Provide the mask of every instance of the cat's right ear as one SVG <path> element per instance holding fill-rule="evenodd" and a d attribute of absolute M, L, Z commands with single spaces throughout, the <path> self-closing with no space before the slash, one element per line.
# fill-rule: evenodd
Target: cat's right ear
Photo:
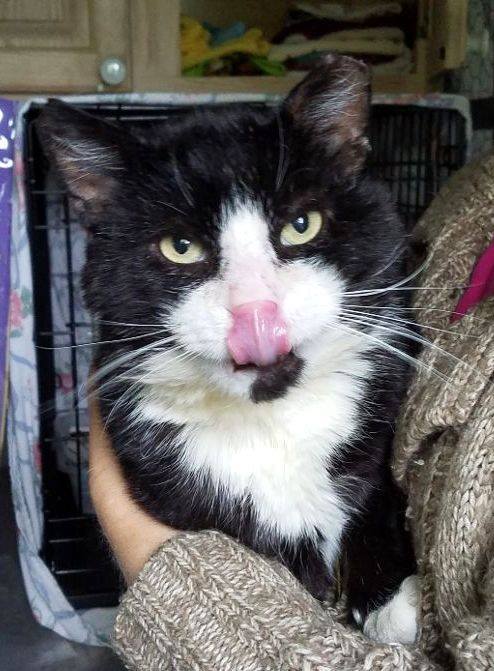
<path fill-rule="evenodd" d="M 363 166 L 369 150 L 369 141 L 367 131 L 370 103 L 370 70 L 365 64 L 351 57 L 337 54 L 330 54 L 321 59 L 319 63 L 292 91 L 287 97 L 284 106 L 292 122 L 295 134 L 299 136 L 302 145 L 308 149 L 313 157 L 320 151 L 336 165 L 345 177 L 357 174 Z"/>
<path fill-rule="evenodd" d="M 123 140 L 119 128 L 58 100 L 52 98 L 43 109 L 35 123 L 37 132 L 43 148 L 49 160 L 56 168 L 70 192 L 85 207 L 96 208 L 111 197 L 118 183 L 119 176 L 125 170 L 122 155 Z"/>

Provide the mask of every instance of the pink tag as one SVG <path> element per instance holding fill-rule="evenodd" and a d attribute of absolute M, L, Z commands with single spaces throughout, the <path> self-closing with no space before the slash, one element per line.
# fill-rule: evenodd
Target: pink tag
<path fill-rule="evenodd" d="M 472 272 L 469 285 L 462 295 L 454 311 L 450 317 L 450 323 L 456 322 L 460 319 L 470 310 L 476 306 L 485 299 L 494 295 L 494 239 L 478 260 Z"/>

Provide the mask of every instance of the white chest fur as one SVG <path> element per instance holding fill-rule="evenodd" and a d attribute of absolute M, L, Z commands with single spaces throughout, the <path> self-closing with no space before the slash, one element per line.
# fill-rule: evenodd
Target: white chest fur
<path fill-rule="evenodd" d="M 289 391 L 285 397 L 271 403 L 257 404 L 212 393 L 210 388 L 200 382 L 201 376 L 182 377 L 184 387 L 179 384 L 148 387 L 139 407 L 139 417 L 156 422 L 169 422 L 183 426 L 180 437 L 183 444 L 183 466 L 190 472 L 198 475 L 208 474 L 218 490 L 238 500 L 249 497 L 259 524 L 266 530 L 288 540 L 294 540 L 302 536 L 315 537 L 318 531 L 325 539 L 323 550 L 329 564 L 334 558 L 348 514 L 336 489 L 328 476 L 327 467 L 343 442 L 355 434 L 358 404 L 363 392 L 362 380 L 369 375 L 369 365 L 354 348 L 341 348 L 337 368 L 332 371 L 328 360 L 323 367 L 320 359 L 306 369 L 302 383 Z"/>

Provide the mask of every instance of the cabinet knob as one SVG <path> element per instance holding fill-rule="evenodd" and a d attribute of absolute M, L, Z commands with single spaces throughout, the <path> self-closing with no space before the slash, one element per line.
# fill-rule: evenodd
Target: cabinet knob
<path fill-rule="evenodd" d="M 109 57 L 102 62 L 100 68 L 100 76 L 104 83 L 111 86 L 115 86 L 120 84 L 125 80 L 127 73 L 127 69 L 125 63 L 122 59 L 115 57 Z"/>

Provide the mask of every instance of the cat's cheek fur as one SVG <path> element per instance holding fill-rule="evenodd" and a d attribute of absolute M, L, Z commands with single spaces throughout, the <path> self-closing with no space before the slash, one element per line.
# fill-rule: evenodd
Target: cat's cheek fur
<path fill-rule="evenodd" d="M 329 266 L 324 267 L 315 260 L 298 260 L 279 268 L 280 282 L 285 286 L 285 296 L 282 306 L 283 313 L 287 322 L 291 343 L 299 354 L 303 353 L 303 358 L 310 358 L 310 352 L 312 348 L 317 349 L 320 342 L 326 342 L 328 333 L 333 333 L 338 324 L 338 316 L 341 309 L 345 286 L 343 281 L 336 270 Z"/>
<path fill-rule="evenodd" d="M 217 277 L 206 281 L 189 291 L 185 298 L 171 310 L 164 307 L 162 319 L 185 351 L 198 355 L 216 364 L 223 362 L 227 359 L 228 355 L 226 347 L 226 334 L 230 326 L 231 318 L 228 309 L 228 287 L 226 283 Z"/>

